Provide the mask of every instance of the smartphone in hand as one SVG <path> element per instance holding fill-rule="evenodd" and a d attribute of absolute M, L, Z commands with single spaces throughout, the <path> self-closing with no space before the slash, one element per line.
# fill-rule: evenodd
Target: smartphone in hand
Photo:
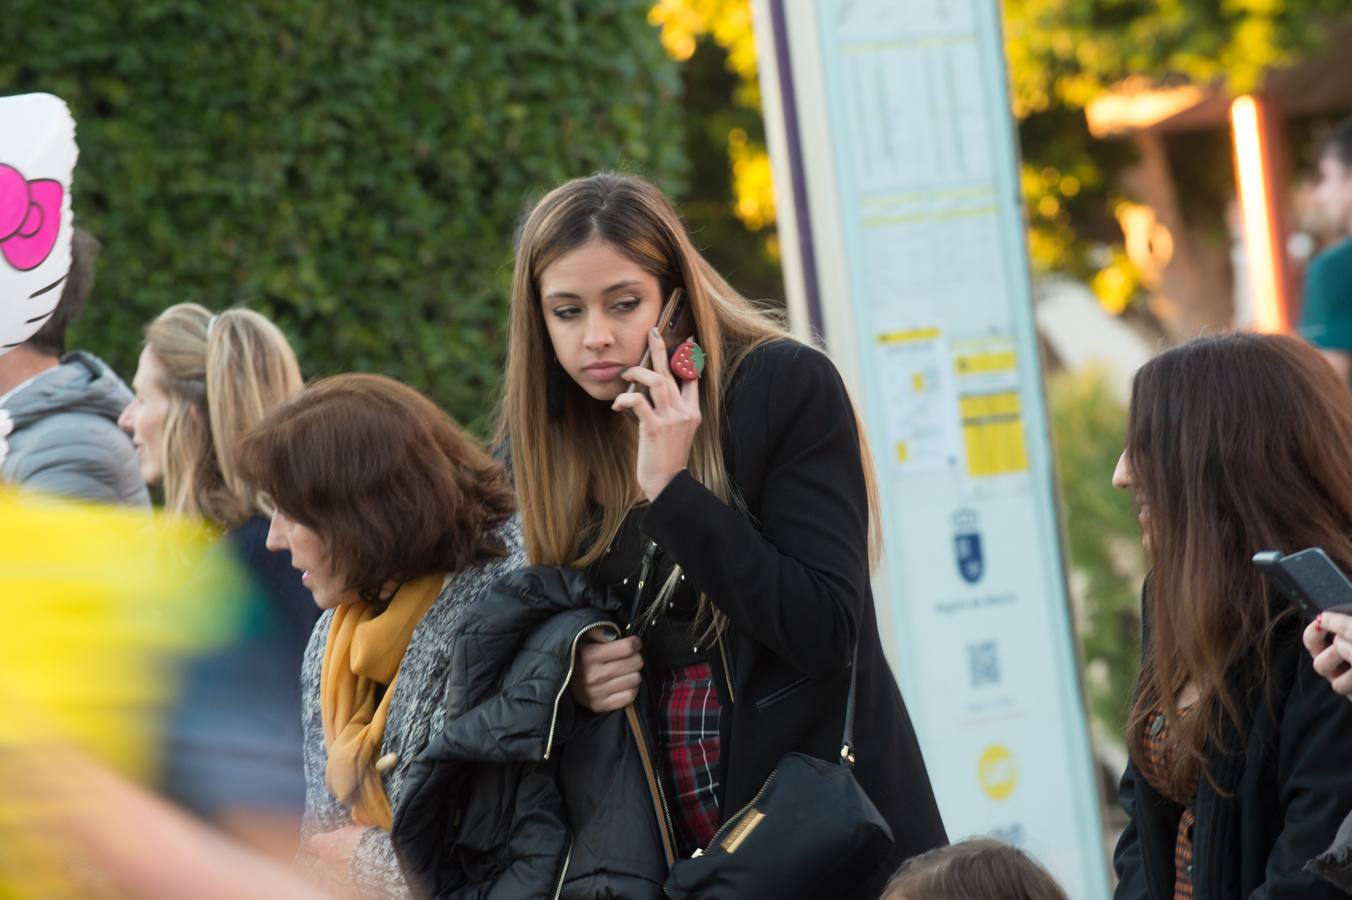
<path fill-rule="evenodd" d="M 1322 548 L 1314 547 L 1288 555 L 1275 551 L 1263 551 L 1254 555 L 1253 562 L 1277 590 L 1300 609 L 1308 618 L 1313 619 L 1323 612 L 1328 611 L 1352 614 L 1352 582 Z"/>
<path fill-rule="evenodd" d="M 656 327 L 665 345 L 668 359 L 685 340 L 694 336 L 693 316 L 690 311 L 688 301 L 682 289 L 678 287 L 672 291 L 660 312 Z M 644 354 L 638 365 L 642 368 L 653 369 L 650 348 Z M 625 393 L 640 392 L 647 398 L 649 392 L 645 386 L 639 383 L 633 383 Z"/>

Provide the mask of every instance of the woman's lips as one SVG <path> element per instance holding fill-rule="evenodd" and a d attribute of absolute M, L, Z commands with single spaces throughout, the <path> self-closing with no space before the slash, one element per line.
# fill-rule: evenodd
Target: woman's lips
<path fill-rule="evenodd" d="M 583 370 L 589 377 L 599 381 L 607 381 L 615 379 L 620 373 L 624 371 L 625 367 L 619 364 L 609 364 L 605 365 L 600 365 L 588 366 Z"/>

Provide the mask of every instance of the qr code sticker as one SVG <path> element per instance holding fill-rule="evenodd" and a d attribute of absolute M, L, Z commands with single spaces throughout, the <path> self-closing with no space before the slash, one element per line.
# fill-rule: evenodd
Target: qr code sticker
<path fill-rule="evenodd" d="M 1001 670 L 998 643 L 994 640 L 968 644 L 967 651 L 970 678 L 973 687 L 996 684 L 1001 681 Z"/>

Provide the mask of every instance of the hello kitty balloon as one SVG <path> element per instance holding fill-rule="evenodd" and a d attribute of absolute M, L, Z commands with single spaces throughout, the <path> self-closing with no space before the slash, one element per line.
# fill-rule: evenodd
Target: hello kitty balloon
<path fill-rule="evenodd" d="M 65 103 L 54 95 L 37 93 L 0 98 L 0 355 L 29 339 L 53 313 L 70 266 L 72 222 L 70 192 L 77 155 L 74 122 Z"/>

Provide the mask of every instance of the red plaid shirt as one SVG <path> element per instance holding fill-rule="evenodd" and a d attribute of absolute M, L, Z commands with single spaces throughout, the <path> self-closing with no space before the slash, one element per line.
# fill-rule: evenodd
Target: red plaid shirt
<path fill-rule="evenodd" d="M 681 855 L 688 856 L 694 849 L 704 847 L 712 838 L 720 823 L 718 804 L 720 747 L 719 728 L 721 707 L 709 663 L 698 663 L 661 673 L 657 680 L 658 731 L 657 739 L 664 785 Z"/>

